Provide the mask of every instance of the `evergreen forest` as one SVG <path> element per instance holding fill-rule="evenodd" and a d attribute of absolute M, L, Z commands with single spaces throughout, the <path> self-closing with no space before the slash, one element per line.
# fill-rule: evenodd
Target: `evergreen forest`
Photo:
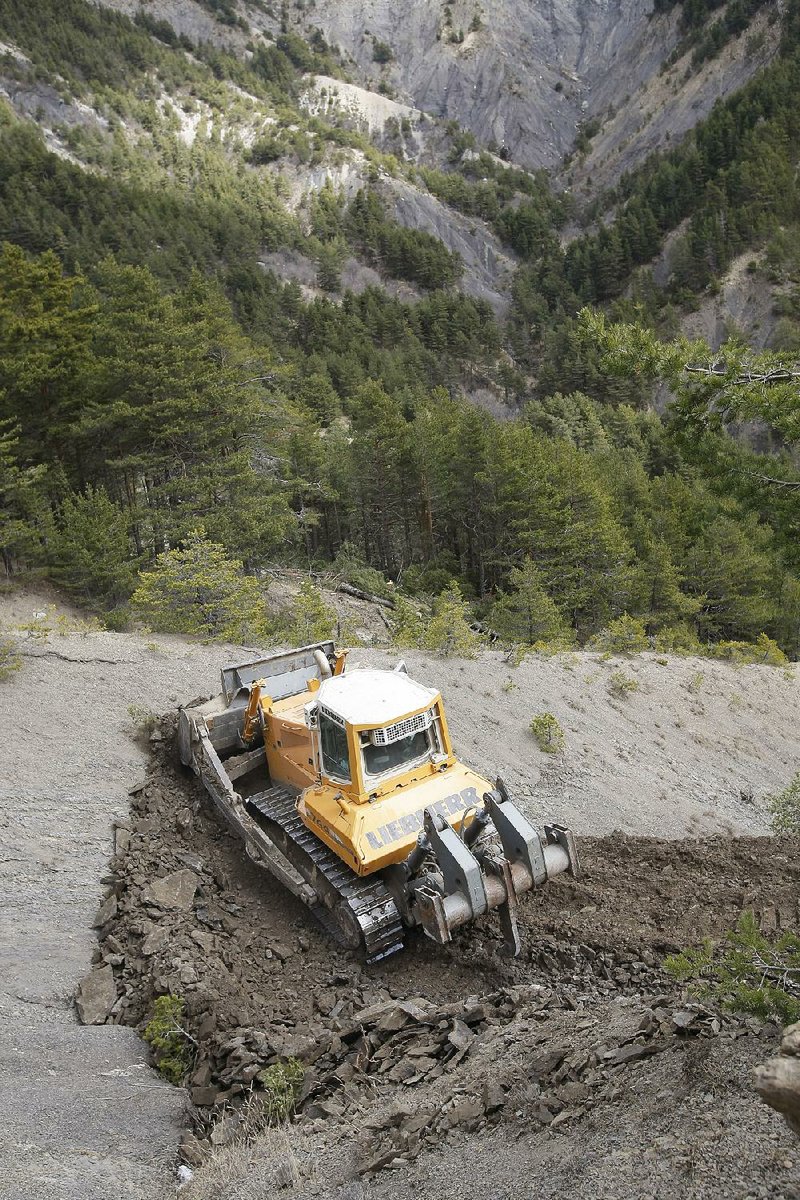
<path fill-rule="evenodd" d="M 800 113 L 800 2 L 785 6 L 778 56 L 671 149 L 653 156 L 583 210 L 546 175 L 505 164 L 458 127 L 447 127 L 441 165 L 424 167 L 334 117 L 313 116 L 300 101 L 308 72 L 343 77 L 346 68 L 320 35 L 305 40 L 289 29 L 243 54 L 192 41 L 147 13 L 133 20 L 85 1 L 0 0 L 0 69 L 30 106 L 0 102 L 0 548 L 6 576 L 38 572 L 112 623 L 126 621 L 131 595 L 159 557 L 205 538 L 254 576 L 290 564 L 318 577 L 331 569 L 423 606 L 450 589 L 478 620 L 509 641 L 585 644 L 625 617 L 668 650 L 773 639 L 789 657 L 800 652 L 800 401 L 797 386 L 800 345 Z M 403 180 L 493 231 L 516 263 L 508 311 L 499 314 L 465 286 L 465 263 L 434 234 L 398 223 L 382 185 L 386 178 Z M 681 336 L 681 321 L 744 252 L 780 297 L 781 319 L 769 349 L 750 351 L 734 327 L 719 350 Z M 698 63 L 716 52 L 760 6 L 685 2 L 682 20 Z M 352 159 L 364 176 L 351 195 L 326 181 L 296 205 L 291 181 Z M 284 255 L 312 263 L 313 287 L 263 264 Z M 669 248 L 668 282 L 656 285 L 651 266 Z M 237 6 L 219 3 L 218 19 L 236 28 Z M 353 262 L 369 275 L 367 286 L 347 286 Z"/>

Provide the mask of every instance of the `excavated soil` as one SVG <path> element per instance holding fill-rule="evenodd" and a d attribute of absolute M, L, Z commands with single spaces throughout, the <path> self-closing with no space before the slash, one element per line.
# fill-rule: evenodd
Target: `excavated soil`
<path fill-rule="evenodd" d="M 521 905 L 522 956 L 504 958 L 499 927 L 491 917 L 463 931 L 444 949 L 413 931 L 402 954 L 374 967 L 333 945 L 304 908 L 245 857 L 238 842 L 220 825 L 199 783 L 177 766 L 167 723 L 156 736 L 151 768 L 132 794 L 131 821 L 117 830 L 109 893 L 97 917 L 101 937 L 94 966 L 113 968 L 118 997 L 108 1020 L 142 1028 L 156 995 L 169 991 L 185 997 L 189 1032 L 198 1044 L 183 1157 L 198 1172 L 183 1194 L 193 1198 L 299 1196 L 460 1196 L 468 1189 L 487 1200 L 528 1196 L 800 1197 L 800 1154 L 782 1121 L 755 1098 L 749 1075 L 779 1039 L 775 1026 L 716 1013 L 684 994 L 661 967 L 666 952 L 723 935 L 749 907 L 765 931 L 800 927 L 800 845 L 796 839 L 713 837 L 690 841 L 612 836 L 578 839 L 585 874 L 579 881 L 560 878 Z M 261 1072 L 290 1055 L 306 1067 L 298 1118 L 285 1130 L 260 1129 Z"/>

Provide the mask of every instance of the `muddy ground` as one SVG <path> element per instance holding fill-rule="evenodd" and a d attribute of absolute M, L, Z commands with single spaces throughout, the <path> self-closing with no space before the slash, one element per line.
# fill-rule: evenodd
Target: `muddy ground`
<path fill-rule="evenodd" d="M 242 857 L 239 844 L 222 829 L 198 783 L 176 766 L 167 723 L 147 776 L 133 795 L 130 830 L 124 829 L 99 958 L 113 965 L 119 998 L 112 1020 L 142 1026 L 158 993 L 171 992 L 186 997 L 189 1030 L 198 1042 L 183 1156 L 198 1172 L 185 1194 L 190 1197 L 286 1194 L 349 1197 L 363 1194 L 460 1196 L 478 1177 L 480 1196 L 617 1196 L 800 1197 L 800 1152 L 788 1129 L 753 1094 L 750 1074 L 779 1038 L 775 1025 L 722 1015 L 691 998 L 661 969 L 665 954 L 706 938 L 719 939 L 749 907 L 765 931 L 800 927 L 800 843 L 796 838 L 722 838 L 668 841 L 619 835 L 580 839 L 584 877 L 558 880 L 522 903 L 523 950 L 517 961 L 503 957 L 500 930 L 491 918 L 460 933 L 445 950 L 411 932 L 405 953 L 371 967 L 333 945 L 305 910 Z M 300 1116 L 287 1132 L 248 1136 L 258 1116 L 259 1073 L 290 1054 L 306 1066 Z"/>

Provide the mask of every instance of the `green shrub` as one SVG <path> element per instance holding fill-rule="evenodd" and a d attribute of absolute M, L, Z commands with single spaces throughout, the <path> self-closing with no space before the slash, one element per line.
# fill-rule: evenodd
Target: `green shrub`
<path fill-rule="evenodd" d="M 208 539 L 200 527 L 191 533 L 182 548 L 166 551 L 158 556 L 152 570 L 140 574 L 138 586 L 131 600 L 132 611 L 155 631 L 167 633 L 199 634 L 214 639 L 242 642 L 264 640 L 267 632 L 266 613 L 261 585 L 255 578 L 244 574 L 242 562 L 228 557 L 223 546 Z"/>
<path fill-rule="evenodd" d="M 704 682 L 705 677 L 702 672 L 696 672 L 687 684 L 687 688 L 691 693 L 695 694 L 699 692 Z"/>
<path fill-rule="evenodd" d="M 448 587 L 453 579 L 458 575 L 459 567 L 458 561 L 454 555 L 444 551 L 425 564 L 412 564 L 402 573 L 402 584 L 404 591 L 412 595 L 436 596 Z"/>
<path fill-rule="evenodd" d="M 655 650 L 663 653 L 686 654 L 700 654 L 704 652 L 695 632 L 685 621 L 673 625 L 664 627 L 655 635 L 654 644 Z"/>
<path fill-rule="evenodd" d="M 733 662 L 738 665 L 760 664 L 778 666 L 785 665 L 788 661 L 787 657 L 775 641 L 762 632 L 757 638 L 755 642 L 737 641 L 726 641 L 718 643 L 708 649 L 708 653 L 712 656 Z"/>
<path fill-rule="evenodd" d="M 290 1058 L 284 1061 L 276 1063 L 258 1073 L 257 1078 L 263 1089 L 262 1101 L 263 1111 L 269 1122 L 275 1124 L 285 1122 L 293 1112 L 301 1093 L 304 1075 L 304 1066 L 296 1059 Z"/>
<path fill-rule="evenodd" d="M 611 694 L 620 698 L 625 698 L 639 690 L 639 681 L 622 671 L 616 671 L 611 674 L 608 684 L 608 689 Z"/>
<path fill-rule="evenodd" d="M 589 643 L 589 648 L 610 654 L 633 654 L 649 649 L 649 639 L 642 621 L 627 614 L 623 614 L 594 636 Z"/>
<path fill-rule="evenodd" d="M 480 643 L 480 637 L 470 628 L 471 613 L 458 584 L 454 580 L 440 595 L 434 603 L 433 615 L 426 629 L 423 642 L 424 647 L 437 652 L 445 656 L 474 657 Z"/>
<path fill-rule="evenodd" d="M 309 579 L 304 579 L 300 585 L 299 592 L 294 601 L 282 610 L 273 625 L 273 634 L 293 646 L 307 645 L 333 638 L 337 623 L 337 612 L 326 603 L 320 589 Z"/>
<path fill-rule="evenodd" d="M 15 672 L 20 669 L 22 661 L 21 657 L 18 653 L 16 643 L 11 639 L 0 636 L 0 681 L 7 679 Z"/>
<path fill-rule="evenodd" d="M 392 628 L 392 643 L 399 648 L 422 648 L 426 643 L 428 621 L 418 605 L 404 596 L 398 594 L 395 600 L 395 607 L 390 619 Z"/>
<path fill-rule="evenodd" d="M 750 1013 L 764 1020 L 773 1019 L 786 1026 L 800 1019 L 800 937 L 787 930 L 772 944 L 762 935 L 752 911 L 745 911 L 740 916 L 736 929 L 728 933 L 722 945 L 715 948 L 708 939 L 700 948 L 689 949 L 665 959 L 665 969 L 677 979 L 691 982 L 694 990 L 700 997 L 715 1000 L 730 1010 Z"/>
<path fill-rule="evenodd" d="M 394 595 L 394 586 L 379 570 L 366 564 L 352 543 L 344 542 L 332 564 L 332 571 L 347 583 L 368 593 L 387 598 Z"/>
<path fill-rule="evenodd" d="M 546 753 L 559 753 L 565 748 L 565 734 L 562 727 L 556 717 L 551 712 L 540 712 L 533 717 L 530 724 L 530 730 L 536 740 L 540 750 Z"/>
<path fill-rule="evenodd" d="M 158 997 L 155 1002 L 152 1017 L 144 1029 L 143 1038 L 152 1048 L 157 1068 L 170 1082 L 179 1086 L 193 1066 L 195 1058 L 195 1043 L 184 1027 L 185 1003 L 182 997 L 169 994 Z"/>
<path fill-rule="evenodd" d="M 128 706 L 127 713 L 137 733 L 148 739 L 158 725 L 159 719 L 157 714 L 145 706 L 139 704 L 133 703 Z"/>
<path fill-rule="evenodd" d="M 391 62 L 394 57 L 391 47 L 384 41 L 375 38 L 373 45 L 373 61 L 379 64 L 385 64 Z"/>
<path fill-rule="evenodd" d="M 780 792 L 765 797 L 772 815 L 772 824 L 776 832 L 789 834 L 800 835 L 800 772 L 797 772 L 786 788 Z"/>

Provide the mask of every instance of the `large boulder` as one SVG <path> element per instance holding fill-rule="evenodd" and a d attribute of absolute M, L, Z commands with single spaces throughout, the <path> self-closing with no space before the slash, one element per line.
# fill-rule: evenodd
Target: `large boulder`
<path fill-rule="evenodd" d="M 800 1137 L 800 1021 L 785 1029 L 779 1055 L 756 1068 L 754 1073 L 756 1090 L 765 1102 L 782 1114 L 792 1130 Z"/>

